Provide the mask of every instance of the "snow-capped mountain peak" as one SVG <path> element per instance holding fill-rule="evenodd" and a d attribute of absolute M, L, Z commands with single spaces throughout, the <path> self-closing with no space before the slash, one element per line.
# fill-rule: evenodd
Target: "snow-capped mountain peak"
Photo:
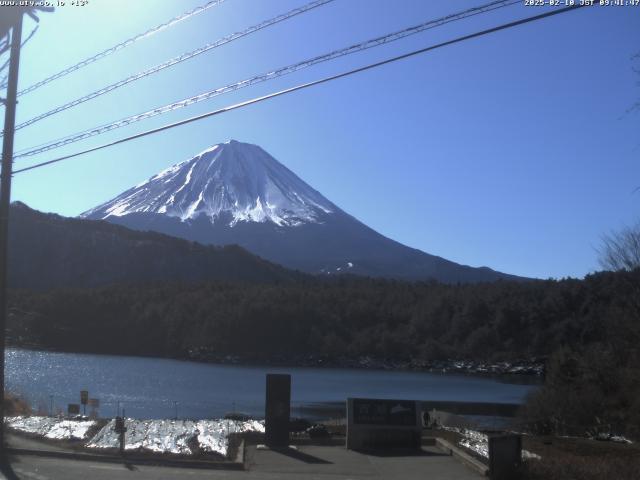
<path fill-rule="evenodd" d="M 258 146 L 230 140 L 210 147 L 194 157 L 166 169 L 104 204 L 86 212 L 81 216 L 93 220 L 103 219 L 135 230 L 154 231 L 208 245 L 237 245 L 267 260 L 301 271 L 327 275 L 351 274 L 418 280 L 435 279 L 446 282 L 490 281 L 513 277 L 485 268 L 471 268 L 403 245 L 380 234 L 337 207 Z"/>
<path fill-rule="evenodd" d="M 279 226 L 295 226 L 305 223 L 319 223 L 323 215 L 336 211 L 337 207 L 258 146 L 231 140 L 211 147 L 192 158 L 172 166 L 121 194 L 117 197 L 81 215 L 85 217 L 106 219 L 136 213 L 155 213 L 179 218 L 182 222 L 205 214 L 214 224 L 219 218 L 231 219 L 229 225 L 233 226 L 239 222 L 272 222 Z"/>

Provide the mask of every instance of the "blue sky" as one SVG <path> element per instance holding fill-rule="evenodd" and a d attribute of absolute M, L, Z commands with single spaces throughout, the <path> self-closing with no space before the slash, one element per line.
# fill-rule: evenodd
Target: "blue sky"
<path fill-rule="evenodd" d="M 533 277 L 580 277 L 598 268 L 596 249 L 603 234 L 638 220 L 640 212 L 640 148 L 640 113 L 625 113 L 640 96 L 632 55 L 640 51 L 640 7 L 608 7 L 584 9 L 446 48 L 354 76 L 55 165 L 15 176 L 12 198 L 38 209 L 73 216 L 101 203 L 174 163 L 184 160 L 211 145 L 231 138 L 260 145 L 337 205 L 381 233 L 410 246 L 462 263 Z M 208 53 L 17 132 L 16 150 L 143 111 L 382 34 L 484 3 L 479 1 L 339 0 Z M 302 0 L 228 0 L 224 3 L 19 99 L 18 122 L 211 41 L 306 3 Z M 41 17 L 39 31 L 23 49 L 20 76 L 21 89 L 63 68 L 204 2 L 200 0 L 90 0 L 86 7 L 66 6 Z M 237 102 L 508 21 L 542 12 L 540 8 L 518 5 L 431 30 L 393 43 L 251 87 L 36 157 L 32 161 L 17 160 L 16 168 Z M 27 34 L 35 24 L 29 20 L 24 27 Z"/>

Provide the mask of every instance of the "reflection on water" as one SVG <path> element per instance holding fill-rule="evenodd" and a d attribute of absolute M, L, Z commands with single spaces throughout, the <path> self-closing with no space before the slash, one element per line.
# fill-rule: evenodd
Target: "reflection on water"
<path fill-rule="evenodd" d="M 512 403 L 520 403 L 535 386 L 501 382 L 499 379 L 468 376 L 370 370 L 268 367 L 209 364 L 154 358 L 62 353 L 13 349 L 6 351 L 6 380 L 8 390 L 21 394 L 37 409 L 47 413 L 53 401 L 54 411 L 65 410 L 68 403 L 80 403 L 79 390 L 89 390 L 90 397 L 100 399 L 99 415 L 109 417 L 116 415 L 119 407 L 126 409 L 126 416 L 141 418 L 173 418 L 176 414 L 181 418 L 218 418 L 232 410 L 259 416 L 264 414 L 265 373 L 292 373 L 292 401 L 293 407 L 326 402 L 342 402 L 348 397 L 360 397 Z"/>

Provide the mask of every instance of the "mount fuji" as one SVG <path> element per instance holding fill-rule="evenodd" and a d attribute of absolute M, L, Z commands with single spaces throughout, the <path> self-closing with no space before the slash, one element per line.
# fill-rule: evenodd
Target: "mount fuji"
<path fill-rule="evenodd" d="M 344 273 L 411 280 L 435 280 L 449 283 L 489 281 L 520 278 L 482 267 L 478 268 L 461 265 L 401 244 L 376 232 L 342 210 L 298 177 L 259 146 L 232 140 L 213 146 L 190 159 L 174 165 L 103 204 L 81 214 L 85 219 L 104 220 L 138 230 L 151 230 L 205 244 L 221 245 L 237 244 L 266 259 L 288 267 L 315 274 L 337 274 Z"/>

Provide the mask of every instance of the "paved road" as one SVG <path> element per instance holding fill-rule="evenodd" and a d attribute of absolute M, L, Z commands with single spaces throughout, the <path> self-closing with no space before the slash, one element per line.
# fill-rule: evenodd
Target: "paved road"
<path fill-rule="evenodd" d="M 424 447 L 420 454 L 404 456 L 375 456 L 349 451 L 341 447 L 304 446 L 281 453 L 256 449 L 251 446 L 247 451 L 248 471 L 209 470 L 116 464 L 87 461 L 77 461 L 28 455 L 11 457 L 11 470 L 5 470 L 5 478 L 12 480 L 106 480 L 121 479 L 154 480 L 183 478 L 188 479 L 231 479 L 260 480 L 292 479 L 327 480 L 354 480 L 366 478 L 393 480 L 435 479 L 442 480 L 478 480 L 481 476 L 460 463 L 453 457 L 443 454 L 434 447 Z"/>
<path fill-rule="evenodd" d="M 9 446 L 13 448 L 17 448 L 33 450 L 63 451 L 73 452 L 73 449 L 70 448 L 52 441 L 50 442 L 29 437 L 25 435 L 17 435 L 11 432 L 6 432 L 6 440 Z"/>

